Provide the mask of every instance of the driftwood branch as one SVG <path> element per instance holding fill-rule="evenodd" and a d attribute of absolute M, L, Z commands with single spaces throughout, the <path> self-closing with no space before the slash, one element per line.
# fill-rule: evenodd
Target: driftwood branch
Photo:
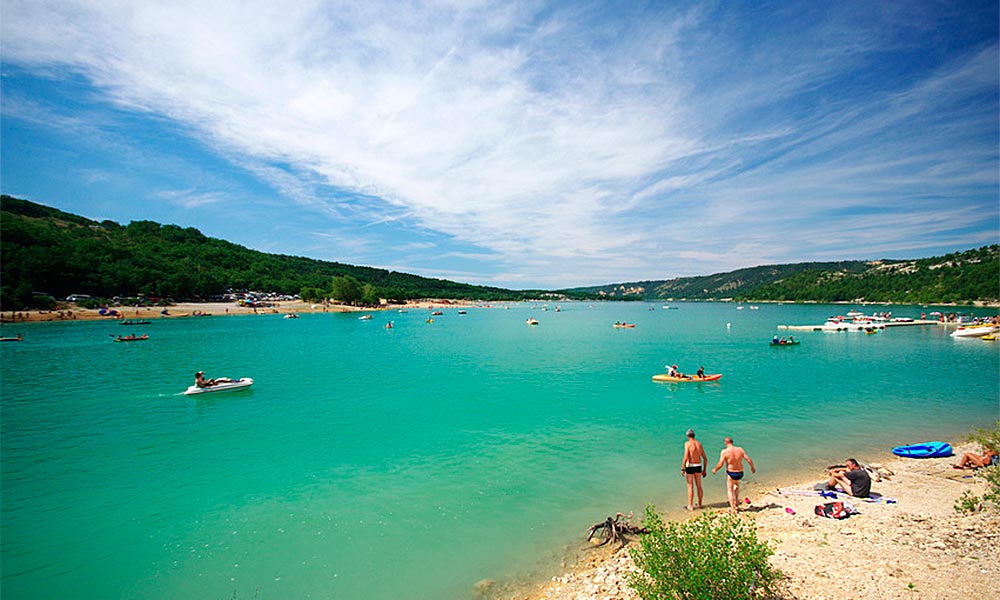
<path fill-rule="evenodd" d="M 644 527 L 635 525 L 629 522 L 633 516 L 633 512 L 626 515 L 622 513 L 617 513 L 614 518 L 609 517 L 603 522 L 592 525 L 589 529 L 587 540 L 591 541 L 600 529 L 604 539 L 598 546 L 602 546 L 613 540 L 623 545 L 627 542 L 623 537 L 625 534 L 636 535 L 647 533 L 649 531 Z"/>

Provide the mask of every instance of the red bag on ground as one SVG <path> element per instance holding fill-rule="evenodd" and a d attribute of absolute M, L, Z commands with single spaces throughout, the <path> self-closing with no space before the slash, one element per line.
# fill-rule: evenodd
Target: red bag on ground
<path fill-rule="evenodd" d="M 836 519 L 844 519 L 857 512 L 853 508 L 849 503 L 841 502 L 831 502 L 815 506 L 815 513 L 819 516 Z"/>

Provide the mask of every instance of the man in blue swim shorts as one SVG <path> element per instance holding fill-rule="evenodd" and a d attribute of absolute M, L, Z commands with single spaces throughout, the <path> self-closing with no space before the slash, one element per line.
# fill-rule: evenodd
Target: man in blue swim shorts
<path fill-rule="evenodd" d="M 744 477 L 743 463 L 744 459 L 750 466 L 751 472 L 755 473 L 755 465 L 743 448 L 735 446 L 731 437 L 726 436 L 724 442 L 726 447 L 721 451 L 719 463 L 712 471 L 713 475 L 725 465 L 727 472 L 727 493 L 732 513 L 738 509 L 739 491 L 739 481 Z"/>

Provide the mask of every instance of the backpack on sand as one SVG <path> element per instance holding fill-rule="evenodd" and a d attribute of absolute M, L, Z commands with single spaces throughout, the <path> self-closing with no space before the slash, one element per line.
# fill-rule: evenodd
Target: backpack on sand
<path fill-rule="evenodd" d="M 815 515 L 836 519 L 844 519 L 848 517 L 852 514 L 858 514 L 858 512 L 850 502 L 831 502 L 815 506 Z"/>

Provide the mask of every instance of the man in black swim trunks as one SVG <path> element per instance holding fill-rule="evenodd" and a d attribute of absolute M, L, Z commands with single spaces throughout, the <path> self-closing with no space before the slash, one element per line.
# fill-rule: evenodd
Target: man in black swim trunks
<path fill-rule="evenodd" d="M 681 472 L 685 475 L 687 481 L 688 499 L 687 510 L 693 510 L 694 487 L 697 486 L 698 500 L 698 509 L 703 506 L 703 496 L 702 479 L 704 475 L 707 463 L 707 457 L 701 443 L 695 439 L 695 432 L 690 428 L 686 433 L 688 439 L 684 445 L 684 453 Z"/>
<path fill-rule="evenodd" d="M 725 465 L 727 470 L 727 494 L 732 513 L 738 509 L 739 491 L 739 481 L 744 477 L 743 464 L 744 459 L 750 465 L 752 473 L 756 473 L 754 463 L 742 448 L 734 445 L 732 438 L 727 436 L 724 441 L 726 447 L 721 451 L 719 463 L 712 471 L 713 475 Z"/>

